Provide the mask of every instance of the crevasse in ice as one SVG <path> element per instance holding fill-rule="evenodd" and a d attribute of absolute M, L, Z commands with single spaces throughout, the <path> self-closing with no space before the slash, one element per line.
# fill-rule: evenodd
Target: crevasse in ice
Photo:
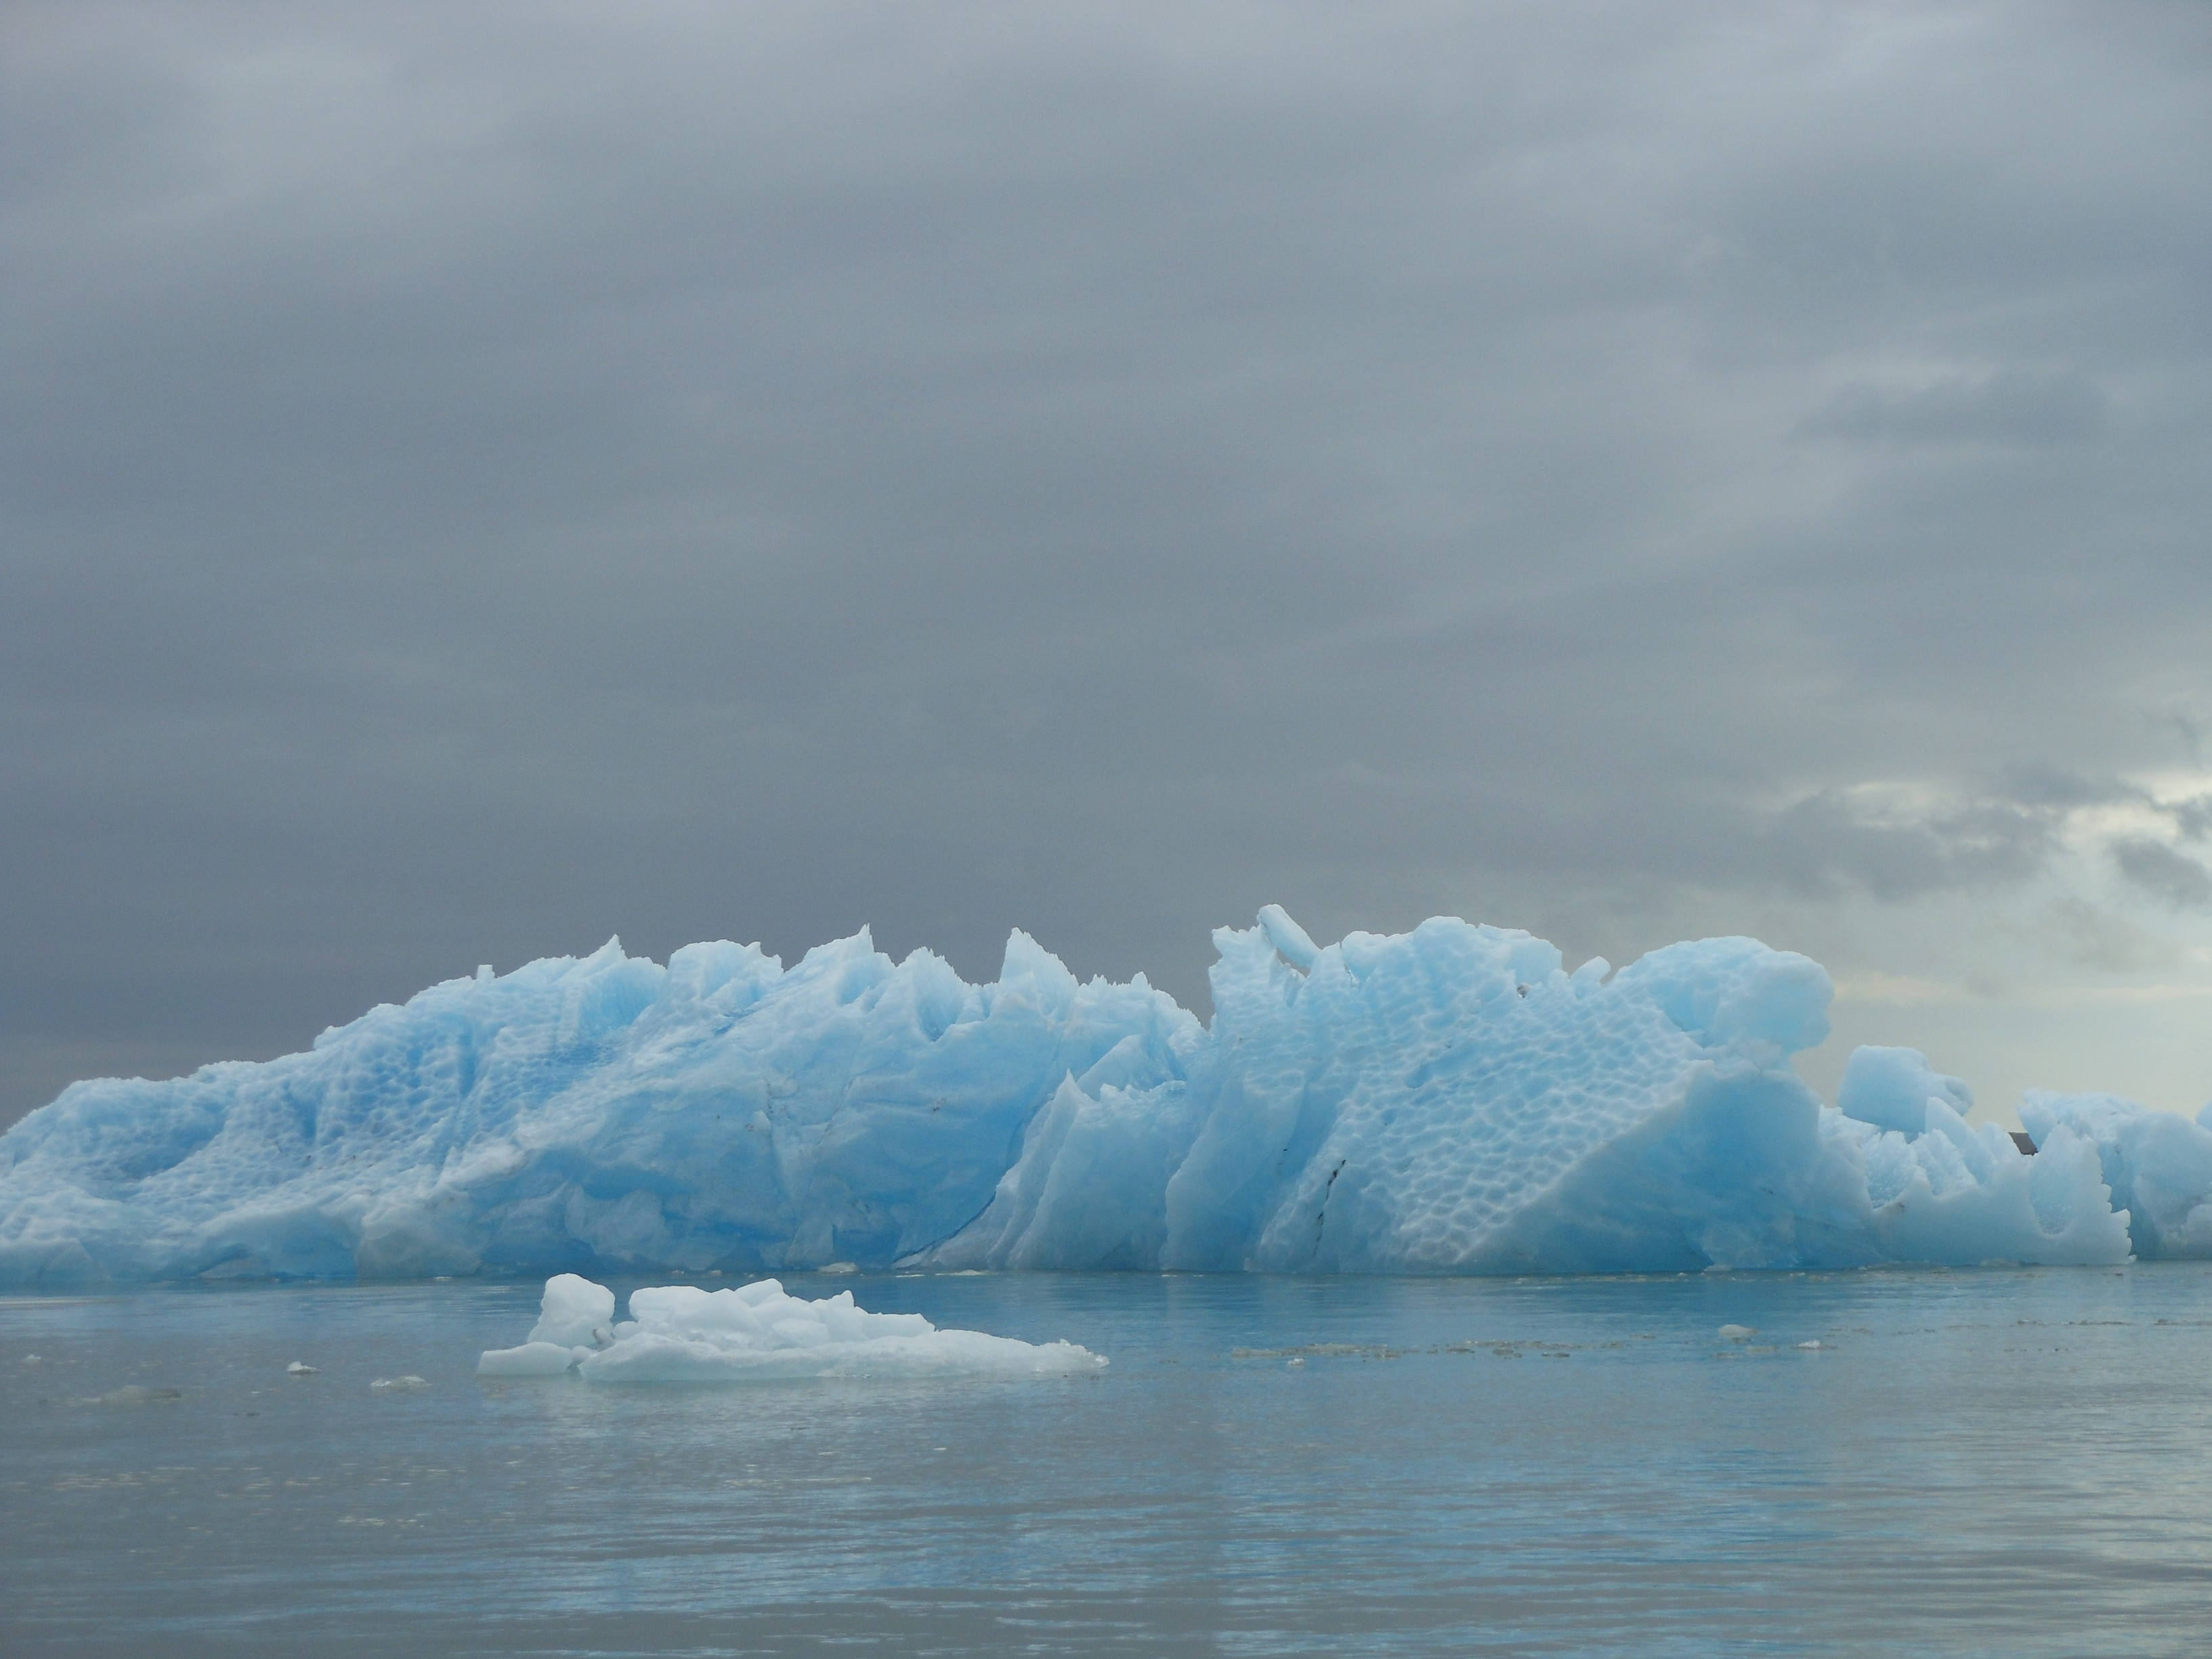
<path fill-rule="evenodd" d="M 1814 962 L 1738 938 L 1670 945 L 1614 974 L 1601 959 L 1569 974 L 1554 947 L 1526 933 L 1437 918 L 1404 935 L 1354 934 L 1323 949 L 1273 905 L 1250 929 L 1218 931 L 1210 1027 L 1146 983 L 1082 982 L 1018 932 L 995 983 L 969 986 L 927 951 L 894 964 L 862 934 L 816 949 L 789 970 L 751 945 L 693 945 L 659 966 L 618 947 L 444 983 L 323 1035 L 310 1051 L 263 1064 L 217 1064 L 180 1080 L 83 1082 L 0 1138 L 0 1281 L 53 1284 L 246 1273 L 376 1278 L 507 1272 L 792 1271 L 828 1265 L 1396 1273 L 1549 1273 L 1837 1267 L 1889 1261 L 2082 1263 L 2212 1252 L 2212 1127 L 2105 1097 L 2031 1096 L 2021 1110 L 2040 1154 L 1966 1118 L 1972 1094 L 1909 1049 L 1859 1050 L 1832 1109 L 1798 1079 L 1790 1057 L 1826 1037 L 1831 981 Z"/>

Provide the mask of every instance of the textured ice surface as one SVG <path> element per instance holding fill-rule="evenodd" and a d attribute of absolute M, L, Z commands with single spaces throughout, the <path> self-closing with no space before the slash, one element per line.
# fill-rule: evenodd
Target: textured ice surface
<path fill-rule="evenodd" d="M 1856 1048 L 1848 1061 L 1835 1104 L 1844 1115 L 1876 1127 L 1917 1136 L 1926 1128 L 1928 1102 L 1938 1099 L 1961 1116 L 1973 1106 L 1972 1092 L 1962 1079 L 1934 1072 L 1923 1054 L 1915 1049 L 1867 1045 Z"/>
<path fill-rule="evenodd" d="M 2020 1109 L 2022 1123 L 2040 1147 L 2069 1131 L 2093 1145 L 2115 1206 L 2129 1212 L 2134 1250 L 2140 1257 L 2212 1258 L 2212 1105 L 2206 1108 L 2196 1122 L 2112 1096 L 2059 1094 L 2030 1090 Z"/>
<path fill-rule="evenodd" d="M 629 1321 L 612 1322 L 613 1292 L 570 1273 L 548 1281 L 539 1320 L 524 1346 L 482 1354 L 477 1374 L 489 1377 L 556 1376 L 573 1370 L 588 1382 L 619 1382 L 1082 1375 L 1103 1370 L 1107 1360 L 1066 1340 L 1036 1345 L 972 1331 L 938 1329 L 922 1315 L 875 1315 L 856 1307 L 850 1291 L 815 1301 L 789 1296 L 774 1279 L 712 1291 L 685 1285 L 644 1288 L 631 1292 Z"/>
<path fill-rule="evenodd" d="M 1403 936 L 1356 933 L 1323 948 L 1273 905 L 1251 929 L 1218 931 L 1210 1029 L 1144 981 L 1085 983 L 1019 933 L 994 983 L 970 986 L 927 951 L 894 964 L 863 934 L 816 949 L 790 970 L 750 945 L 694 945 L 661 965 L 604 950 L 443 983 L 324 1035 L 307 1053 L 164 1081 L 84 1082 L 0 1138 L 0 1282 L 58 1283 L 252 1273 L 368 1279 L 493 1272 L 782 1271 L 836 1265 L 1419 1273 L 1565 1272 L 1851 1266 L 1887 1261 L 2087 1262 L 2212 1251 L 2212 1127 L 2104 1097 L 2032 1097 L 2022 1114 L 2041 1151 L 2027 1158 L 1996 1127 L 1965 1122 L 1972 1096 L 1911 1050 L 1860 1050 L 1835 1111 L 1797 1078 L 1790 1057 L 1826 1037 L 1831 983 L 1816 963 L 1740 938 L 1670 945 L 1616 973 L 1597 960 L 1569 975 L 1556 949 L 1528 934 L 1438 918 Z M 560 1352 L 589 1344 L 613 1312 L 592 1302 L 535 1336 Z"/>
<path fill-rule="evenodd" d="M 566 1348 L 600 1346 L 609 1340 L 615 1321 L 616 1297 L 612 1291 L 575 1274 L 563 1273 L 548 1279 L 541 1301 L 540 1316 L 526 1339 L 526 1345 Z"/>

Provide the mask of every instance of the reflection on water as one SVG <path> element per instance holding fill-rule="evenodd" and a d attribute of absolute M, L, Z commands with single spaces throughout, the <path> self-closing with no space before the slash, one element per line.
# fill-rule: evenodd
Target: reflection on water
<path fill-rule="evenodd" d="M 478 1382 L 474 1358 L 532 1323 L 536 1285 L 170 1289 L 112 1297 L 0 1301 L 1 1650 L 9 1654 L 1030 1652 L 2177 1655 L 2201 1651 L 2212 1599 L 2212 1270 L 2180 1264 L 2129 1268 L 1498 1282 L 1127 1276 L 793 1277 L 792 1289 L 1037 1341 L 1064 1337 L 1112 1357 L 1103 1376 L 1011 1382 L 608 1389 L 570 1381 Z"/>

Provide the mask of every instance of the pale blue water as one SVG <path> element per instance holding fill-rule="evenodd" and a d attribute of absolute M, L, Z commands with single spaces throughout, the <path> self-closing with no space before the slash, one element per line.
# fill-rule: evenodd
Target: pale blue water
<path fill-rule="evenodd" d="M 1500 1282 L 1116 1276 L 792 1278 L 793 1289 L 1033 1340 L 1066 1336 L 1113 1357 L 1097 1380 L 605 1389 L 573 1382 L 479 1383 L 477 1352 L 518 1340 L 534 1316 L 535 1285 L 195 1289 L 0 1304 L 0 1653 L 45 1654 L 1529 1653 L 1632 1655 L 2191 1655 L 2212 1651 L 2212 1270 L 2181 1265 L 2095 1270 Z M 377 1392 L 371 1382 L 410 1372 L 427 1389 Z M 1311 1348 L 1302 1365 L 1235 1350 Z M 1724 1322 L 1759 1327 L 1752 1345 L 1719 1340 Z"/>

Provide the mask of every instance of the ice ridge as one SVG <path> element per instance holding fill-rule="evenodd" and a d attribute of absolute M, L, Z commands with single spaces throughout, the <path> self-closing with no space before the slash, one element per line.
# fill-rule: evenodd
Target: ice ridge
<path fill-rule="evenodd" d="M 1210 1027 L 1144 981 L 1081 982 L 1024 933 L 1012 936 L 996 981 L 971 986 L 926 950 L 894 963 L 861 932 L 785 967 L 754 945 L 692 945 L 659 965 L 609 944 L 593 954 L 447 981 L 324 1034 L 307 1053 L 163 1081 L 82 1082 L 0 1137 L 0 1283 L 58 1285 L 258 1273 L 343 1279 L 507 1273 L 785 1272 L 831 1265 L 1390 1273 L 1557 1273 L 1844 1267 L 1894 1261 L 2087 1263 L 2212 1253 L 2212 1127 L 2110 1097 L 2032 1094 L 2021 1110 L 2039 1155 L 1966 1117 L 1972 1093 L 1910 1049 L 1858 1050 L 1833 1109 L 1797 1077 L 1791 1057 L 1826 1038 L 1832 982 L 1817 963 L 1741 938 L 1668 945 L 1617 973 L 1597 959 L 1569 974 L 1556 948 L 1525 933 L 1435 918 L 1406 935 L 1355 933 L 1324 948 L 1273 905 L 1250 928 L 1218 930 Z"/>

